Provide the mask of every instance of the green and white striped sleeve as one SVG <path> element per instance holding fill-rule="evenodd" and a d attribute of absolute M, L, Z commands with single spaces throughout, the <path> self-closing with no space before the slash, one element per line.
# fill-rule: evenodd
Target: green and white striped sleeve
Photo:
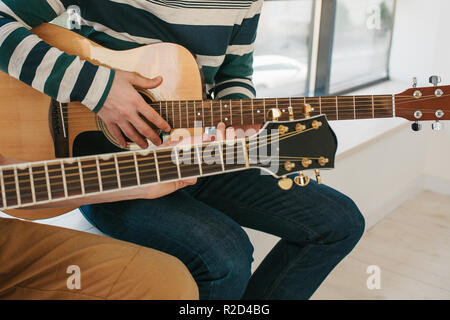
<path fill-rule="evenodd" d="M 0 0 L 0 70 L 63 103 L 74 101 L 79 101 L 90 109 L 96 112 L 102 107 L 111 87 L 114 76 L 114 70 L 101 66 L 96 66 L 73 55 L 69 55 L 58 49 L 47 44 L 37 36 L 30 32 L 32 28 L 44 22 L 49 22 L 67 10 L 68 5 L 77 5 L 77 0 Z"/>
<path fill-rule="evenodd" d="M 229 45 L 223 62 L 218 71 L 215 78 L 214 99 L 240 99 L 255 98 L 256 92 L 252 81 L 253 67 L 253 59 L 254 43 L 256 36 L 258 23 L 261 11 L 262 1 L 255 1 L 247 12 L 241 24 L 237 26 Z"/>

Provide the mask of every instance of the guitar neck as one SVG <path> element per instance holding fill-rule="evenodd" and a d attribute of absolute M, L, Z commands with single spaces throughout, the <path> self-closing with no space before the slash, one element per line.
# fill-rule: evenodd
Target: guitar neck
<path fill-rule="evenodd" d="M 158 149 L 147 151 L 135 151 L 96 156 L 89 156 L 32 163 L 4 166 L 0 167 L 0 210 L 4 210 L 43 204 L 98 194 L 187 178 L 207 176 L 248 169 L 249 165 L 247 147 L 249 139 L 239 139 L 231 143 L 223 141 L 189 146 Z"/>
<path fill-rule="evenodd" d="M 160 113 L 162 117 L 168 121 L 173 128 L 211 127 L 216 126 L 218 122 L 223 122 L 227 125 L 248 125 L 261 124 L 272 119 L 270 111 L 275 108 L 280 111 L 279 121 L 289 120 L 290 118 L 299 119 L 305 117 L 305 104 L 309 105 L 313 108 L 309 115 L 314 116 L 321 114 L 325 114 L 328 120 L 342 120 L 388 118 L 395 117 L 395 95 L 370 95 L 368 96 L 343 96 L 278 98 L 231 100 L 207 100 L 163 101 L 151 103 L 152 107 Z"/>

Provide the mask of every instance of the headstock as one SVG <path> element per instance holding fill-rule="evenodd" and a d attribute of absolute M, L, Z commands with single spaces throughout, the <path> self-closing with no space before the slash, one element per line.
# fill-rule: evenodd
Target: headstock
<path fill-rule="evenodd" d="M 422 128 L 418 121 L 437 121 L 431 126 L 435 130 L 441 130 L 443 127 L 440 121 L 443 120 L 450 120 L 450 86 L 438 86 L 441 77 L 435 76 L 430 77 L 430 82 L 434 85 L 431 87 L 423 87 L 417 88 L 416 85 L 417 82 L 414 78 L 413 87 L 395 96 L 395 106 L 396 116 L 404 118 L 416 122 L 412 125 L 413 131 L 418 131 Z"/>
<path fill-rule="evenodd" d="M 314 170 L 316 174 L 317 181 L 321 184 L 320 169 L 329 169 L 334 168 L 334 164 L 337 147 L 337 140 L 335 135 L 328 123 L 325 114 L 313 117 L 299 120 L 283 121 L 275 121 L 267 122 L 261 131 L 256 135 L 250 138 L 248 142 L 249 156 L 250 162 L 278 178 L 283 178 L 278 182 L 281 188 L 287 190 L 291 188 L 294 182 L 302 186 L 306 186 L 309 182 L 309 177 L 304 175 L 303 171 Z"/>

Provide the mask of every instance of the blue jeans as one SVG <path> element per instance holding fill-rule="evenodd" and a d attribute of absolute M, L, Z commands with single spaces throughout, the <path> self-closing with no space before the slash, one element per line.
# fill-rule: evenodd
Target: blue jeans
<path fill-rule="evenodd" d="M 318 185 L 314 180 L 305 188 L 296 185 L 289 191 L 281 190 L 274 179 L 255 170 L 246 171 L 199 179 L 197 184 L 156 200 L 136 200 L 85 206 L 81 208 L 85 217 L 100 230 L 112 237 L 157 249 L 177 257 L 188 267 L 198 285 L 201 299 L 309 299 L 334 267 L 352 250 L 364 232 L 364 219 L 354 202 L 346 196 L 324 185 Z M 251 274 L 253 247 L 247 235 L 241 226 L 259 230 L 282 238 L 262 262 L 255 272 Z"/>

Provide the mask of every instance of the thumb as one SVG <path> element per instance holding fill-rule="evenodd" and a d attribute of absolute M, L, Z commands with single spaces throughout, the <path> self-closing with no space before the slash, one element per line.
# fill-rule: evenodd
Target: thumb
<path fill-rule="evenodd" d="M 134 73 L 130 80 L 131 84 L 140 88 L 147 89 L 147 88 L 151 89 L 156 87 L 160 85 L 162 82 L 162 77 L 158 76 L 154 78 L 147 78 L 140 75 L 136 73 Z"/>

